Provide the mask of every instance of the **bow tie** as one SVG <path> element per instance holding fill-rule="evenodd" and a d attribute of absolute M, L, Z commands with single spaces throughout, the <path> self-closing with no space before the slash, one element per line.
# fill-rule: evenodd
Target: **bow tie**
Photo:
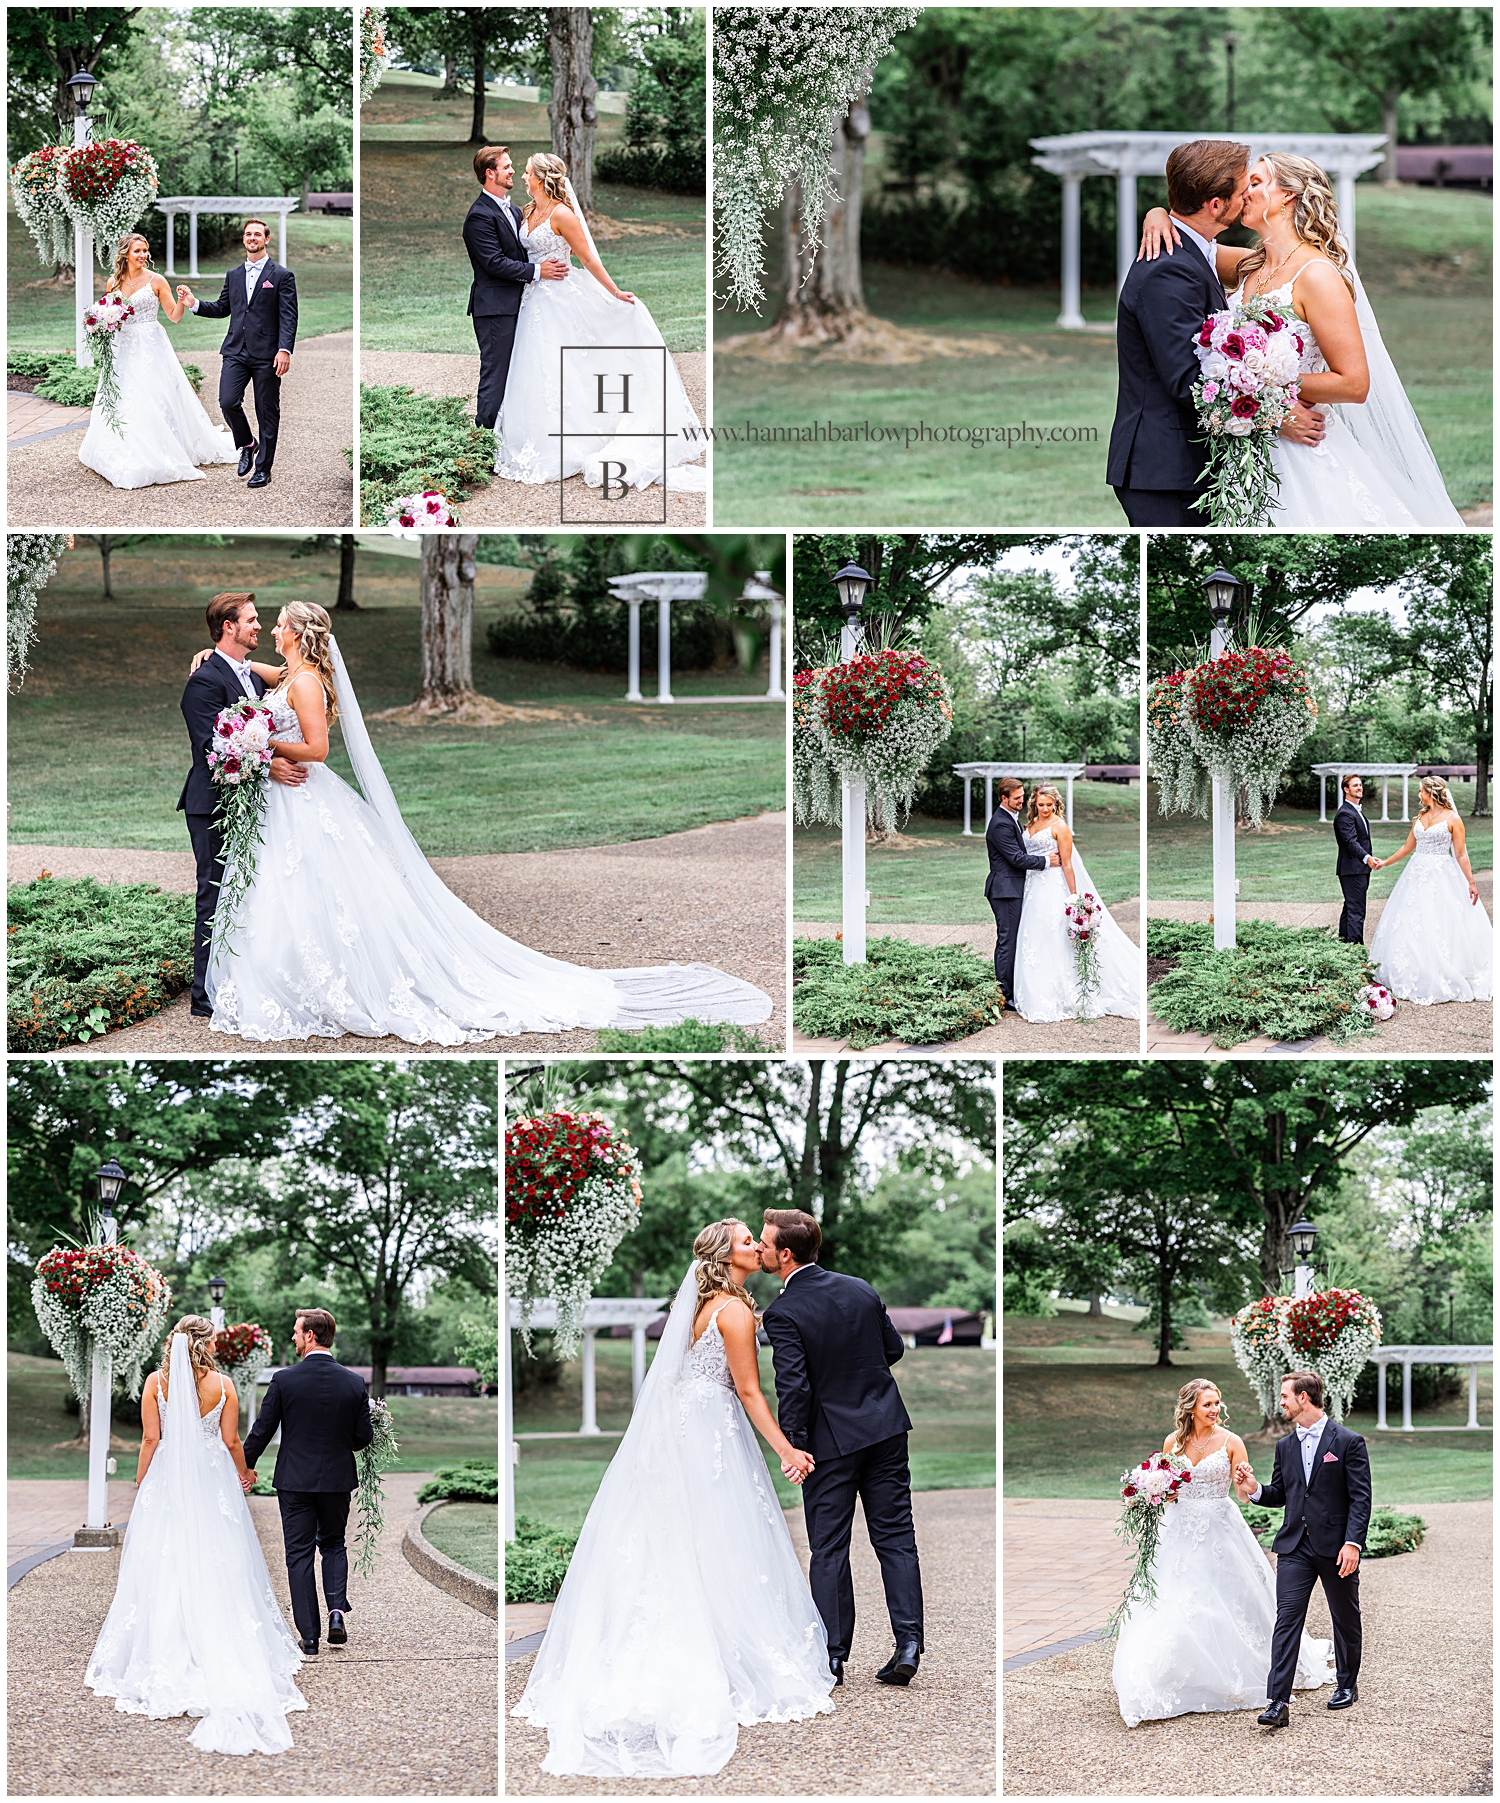
<path fill-rule="evenodd" d="M 1321 1431 L 1321 1423 L 1309 1428 L 1299 1427 L 1296 1430 L 1299 1441 L 1303 1441 Z"/>

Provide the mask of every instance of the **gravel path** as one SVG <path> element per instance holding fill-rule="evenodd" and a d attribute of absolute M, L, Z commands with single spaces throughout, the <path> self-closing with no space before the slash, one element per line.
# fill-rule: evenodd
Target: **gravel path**
<path fill-rule="evenodd" d="M 345 451 L 353 444 L 353 333 L 342 332 L 302 340 L 282 389 L 282 419 L 271 486 L 249 491 L 230 465 L 207 466 L 204 479 L 120 491 L 78 461 L 79 436 L 70 432 L 10 451 L 8 459 L 8 522 L 14 528 L 106 529 L 115 527 L 209 529 L 351 526 L 354 484 Z M 200 399 L 215 425 L 224 423 L 217 403 L 220 357 L 216 352 L 193 352 L 178 359 L 195 363 L 204 371 Z M 245 403 L 254 428 L 253 390 Z"/>
<path fill-rule="evenodd" d="M 741 1727 L 737 1753 L 717 1776 L 675 1780 L 609 1781 L 546 1776 L 537 1769 L 546 1748 L 546 1733 L 506 1717 L 506 1795 L 953 1795 L 983 1797 L 995 1795 L 995 1492 L 991 1490 L 922 1491 L 912 1497 L 923 1580 L 927 1650 L 915 1681 L 905 1690 L 876 1683 L 872 1673 L 889 1656 L 891 1641 L 876 1561 L 857 1511 L 851 1548 L 858 1623 L 844 1685 L 834 1691 L 835 1713 L 804 1722 Z M 521 1696 L 535 1659 L 533 1654 L 506 1666 L 506 1712 Z"/>
<path fill-rule="evenodd" d="M 498 479 L 460 504 L 463 525 L 528 530 L 564 530 L 573 523 L 700 525 L 706 521 L 705 495 L 667 492 L 663 522 L 663 490 L 658 486 L 607 503 L 578 476 L 562 484 L 562 498 L 556 484 L 532 486 Z M 479 357 L 447 353 L 385 353 L 365 351 L 361 359 L 361 381 L 370 386 L 405 385 L 425 393 L 471 397 L 477 392 Z M 706 415 L 706 358 L 704 353 L 677 352 L 672 356 L 696 415 L 701 419 Z"/>
<path fill-rule="evenodd" d="M 769 814 L 642 841 L 575 850 L 433 859 L 433 868 L 464 902 L 502 932 L 544 953 L 598 968 L 622 968 L 688 961 L 706 961 L 756 984 L 772 996 L 776 1011 L 756 1030 L 765 1045 L 785 1045 L 785 814 Z M 103 880 L 155 883 L 166 890 L 192 894 L 195 884 L 191 852 L 115 851 L 70 847 L 11 846 L 7 857 L 10 881 L 26 881 L 47 870 L 59 878 L 93 875 Z M 236 1042 L 210 1032 L 208 1022 L 191 1017 L 186 992 L 158 1016 L 59 1055 L 114 1056 L 190 1053 L 223 1056 Z M 500 1038 L 488 1043 L 495 1052 L 587 1052 L 597 1041 L 592 1032 Z M 312 1041 L 316 1052 L 402 1053 L 451 1051 L 473 1057 L 476 1048 L 413 1047 L 397 1038 Z"/>
<path fill-rule="evenodd" d="M 368 1583 L 350 1574 L 350 1644 L 306 1661 L 297 1680 L 310 1708 L 289 1718 L 295 1746 L 282 1755 L 233 1758 L 199 1752 L 186 1743 L 193 1724 L 185 1717 L 162 1721 L 120 1714 L 83 1687 L 82 1676 L 116 1586 L 119 1552 L 67 1553 L 34 1569 L 9 1594 L 9 1791 L 21 1795 L 487 1795 L 496 1793 L 496 1623 L 418 1576 L 399 1547 L 422 1475 L 396 1472 L 385 1476 L 387 1523 L 374 1576 Z M 274 1498 L 251 1498 L 251 1509 L 278 1598 L 290 1621 L 278 1506 Z"/>
<path fill-rule="evenodd" d="M 1111 1682 L 1112 1643 L 1099 1642 L 1013 1670 L 1005 1676 L 1006 1793 L 1014 1795 L 1121 1795 L 1178 1787 L 1149 1775 L 1186 1770 L 1197 1795 L 1326 1796 L 1468 1794 L 1491 1755 L 1492 1504 L 1476 1502 L 1410 1505 L 1428 1524 L 1427 1542 L 1413 1554 L 1365 1563 L 1361 1578 L 1364 1648 L 1358 1703 L 1347 1712 L 1329 1713 L 1313 1692 L 1293 1700 L 1291 1729 L 1272 1733 L 1257 1726 L 1254 1712 L 1190 1715 L 1127 1729 L 1120 1719 Z M 1332 1633 L 1320 1589 L 1309 1612 L 1308 1631 L 1325 1639 Z"/>

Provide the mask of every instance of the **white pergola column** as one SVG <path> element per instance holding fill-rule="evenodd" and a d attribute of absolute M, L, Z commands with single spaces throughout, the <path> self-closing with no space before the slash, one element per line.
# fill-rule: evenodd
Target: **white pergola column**
<path fill-rule="evenodd" d="M 1402 780 L 1402 809 L 1401 818 L 1402 822 L 1407 822 L 1409 818 L 1408 804 L 1409 788 L 1408 790 L 1409 778 L 1403 773 Z"/>
<path fill-rule="evenodd" d="M 1137 203 L 1136 173 L 1133 167 L 1127 168 L 1122 166 L 1117 175 L 1117 292 L 1122 289 L 1135 259 L 1137 247 L 1136 223 Z"/>
<path fill-rule="evenodd" d="M 597 1422 L 596 1399 L 595 1338 L 598 1328 L 584 1327 L 582 1337 L 582 1400 L 583 1416 L 580 1433 L 585 1436 L 597 1436 L 600 1432 Z"/>
<path fill-rule="evenodd" d="M 628 605 L 628 689 L 625 698 L 628 702 L 642 702 L 644 698 L 640 691 L 640 600 L 630 600 Z"/>
<path fill-rule="evenodd" d="M 1471 1429 L 1477 1429 L 1479 1424 L 1477 1418 L 1477 1363 L 1471 1363 L 1469 1368 L 1468 1417 L 1467 1426 Z"/>
<path fill-rule="evenodd" d="M 673 698 L 671 691 L 670 652 L 670 600 L 658 599 L 658 689 L 657 698 L 659 702 L 671 702 Z"/>
<path fill-rule="evenodd" d="M 1067 823 L 1071 831 L 1073 827 L 1074 817 L 1074 779 L 1070 774 L 1066 779 L 1066 815 Z"/>
<path fill-rule="evenodd" d="M 175 212 L 170 211 L 166 213 L 166 258 L 164 274 L 169 277 L 175 274 L 174 258 L 175 252 Z"/>
<path fill-rule="evenodd" d="M 278 213 L 279 230 L 278 245 L 278 256 L 277 260 L 284 268 L 286 264 L 287 220 L 287 214 L 284 210 Z"/>
<path fill-rule="evenodd" d="M 1234 949 L 1236 944 L 1236 913 L 1234 789 L 1231 779 L 1220 770 L 1212 775 L 1213 906 L 1214 910 L 1214 945 L 1216 950 Z M 1228 647 L 1228 634 L 1217 624 L 1211 634 L 1211 658 L 1218 659 Z"/>
<path fill-rule="evenodd" d="M 963 815 L 964 824 L 963 831 L 963 836 L 973 836 L 971 821 L 971 777 L 966 773 L 963 778 L 963 792 L 964 796 Z"/>
<path fill-rule="evenodd" d="M 1412 1361 L 1407 1357 L 1403 1362 L 1403 1431 L 1412 1432 L 1412 1416 L 1411 1377 Z"/>
<path fill-rule="evenodd" d="M 1326 774 L 1320 772 L 1320 823 L 1327 824 L 1326 805 Z"/>
<path fill-rule="evenodd" d="M 1377 1429 L 1383 1431 L 1387 1429 L 1386 1378 L 1387 1372 L 1387 1365 L 1385 1361 L 1377 1361 Z"/>
<path fill-rule="evenodd" d="M 1382 822 L 1388 822 L 1389 818 L 1388 810 L 1389 792 L 1389 776 L 1382 777 L 1382 807 L 1381 818 Z"/>
<path fill-rule="evenodd" d="M 195 206 L 189 209 L 190 236 L 189 241 L 189 254 L 190 258 L 189 275 L 190 279 L 199 277 L 198 256 L 198 210 Z"/>
<path fill-rule="evenodd" d="M 994 813 L 993 792 L 993 775 L 987 771 L 985 778 L 985 815 L 986 831 Z"/>
<path fill-rule="evenodd" d="M 782 601 L 775 597 L 770 603 L 769 678 L 767 700 L 785 699 L 785 693 L 782 682 Z"/>
<path fill-rule="evenodd" d="M 1061 310 L 1056 323 L 1063 329 L 1081 329 L 1085 324 L 1081 311 L 1081 173 L 1064 173 L 1060 178 L 1062 186 Z"/>
<path fill-rule="evenodd" d="M 1337 173 L 1337 207 L 1340 232 L 1344 239 L 1350 259 L 1353 260 L 1355 248 L 1355 172 L 1347 168 L 1340 168 Z"/>

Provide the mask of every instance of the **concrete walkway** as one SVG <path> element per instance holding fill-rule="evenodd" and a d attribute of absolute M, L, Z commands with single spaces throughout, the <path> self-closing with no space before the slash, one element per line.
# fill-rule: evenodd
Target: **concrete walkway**
<path fill-rule="evenodd" d="M 1119 1505 L 1110 1501 L 1007 1499 L 1003 1503 L 1004 1586 L 1003 1591 L 1003 1656 L 1005 1672 L 1095 1638 L 1119 1602 L 1134 1559 L 1128 1544 L 1113 1533 Z"/>
<path fill-rule="evenodd" d="M 17 448 L 35 441 L 85 430 L 91 417 L 91 409 L 60 405 L 24 391 L 7 391 L 6 422 L 7 448 Z"/>
<path fill-rule="evenodd" d="M 156 1721 L 119 1713 L 83 1687 L 83 1674 L 116 1585 L 120 1553 L 70 1553 L 39 1566 L 9 1593 L 9 1787 L 11 1795 L 268 1795 L 284 1797 L 343 1795 L 491 1795 L 497 1787 L 496 1638 L 494 1621 L 423 1580 L 401 1554 L 401 1538 L 415 1510 L 421 1474 L 386 1475 L 387 1523 L 374 1576 L 368 1583 L 350 1575 L 350 1644 L 306 1661 L 297 1680 L 310 1710 L 290 1717 L 294 1747 L 284 1754 L 236 1759 L 198 1752 L 187 1744 L 189 1718 Z M 278 1507 L 274 1498 L 251 1498 L 250 1504 L 276 1593 L 290 1621 Z"/>
<path fill-rule="evenodd" d="M 74 1533 L 83 1523 L 86 1510 L 86 1483 L 82 1480 L 21 1479 L 7 1482 L 7 1570 L 9 1583 L 13 1583 L 61 1546 L 71 1546 Z M 137 1493 L 134 1481 L 123 1478 L 108 1481 L 107 1521 L 120 1528 L 126 1524 Z"/>
<path fill-rule="evenodd" d="M 1428 1523 L 1426 1543 L 1414 1553 L 1365 1563 L 1360 1574 L 1364 1648 L 1357 1705 L 1331 1714 L 1316 1692 L 1293 1700 L 1291 1729 L 1270 1734 L 1257 1726 L 1254 1711 L 1187 1715 L 1126 1728 L 1119 1715 L 1111 1679 L 1113 1643 L 1095 1641 L 1007 1672 L 1004 1683 L 1006 1765 L 1003 1786 L 1010 1795 L 1133 1795 L 1155 1790 L 1249 1797 L 1490 1794 L 1493 1505 L 1487 1501 L 1404 1504 Z M 1332 1632 L 1320 1590 L 1315 1592 L 1307 1623 L 1310 1634 L 1325 1638 Z M 1079 1531 L 1070 1519 L 1055 1524 L 1060 1543 Z M 1084 1507 L 1038 1500 L 1026 1506 L 1038 1511 Z M 1007 1608 L 1014 1574 L 1007 1564 Z"/>
<path fill-rule="evenodd" d="M 506 1715 L 506 1796 L 546 1794 L 619 1795 L 873 1795 L 994 1797 L 995 1492 L 991 1490 L 920 1491 L 912 1498 L 923 1581 L 927 1651 L 917 1676 L 906 1690 L 877 1683 L 872 1674 L 889 1656 L 892 1644 L 878 1571 L 860 1511 L 856 1512 L 851 1550 L 858 1622 L 844 1685 L 833 1692 L 836 1713 L 797 1723 L 742 1727 L 736 1754 L 717 1776 L 629 1783 L 548 1776 L 537 1769 L 546 1748 L 546 1734 Z M 533 1665 L 530 1655 L 506 1668 L 506 1709 L 518 1701 Z M 799 1509 L 786 1512 L 800 1556 L 806 1561 Z"/>
<path fill-rule="evenodd" d="M 755 1030 L 769 1048 L 785 1044 L 785 814 L 768 814 L 641 841 L 555 852 L 498 854 L 432 860 L 433 868 L 466 904 L 501 932 L 547 955 L 598 968 L 626 968 L 694 961 L 711 963 L 762 988 L 773 1000 L 773 1015 Z M 29 881 L 46 869 L 59 878 L 92 875 L 106 881 L 152 882 L 169 891 L 192 894 L 195 884 L 192 853 L 11 845 L 8 855 L 9 881 Z M 238 1042 L 210 1032 L 208 1021 L 192 1018 L 186 991 L 166 1010 L 146 1021 L 59 1054 L 95 1057 L 192 1053 L 222 1056 Z M 495 1039 L 488 1049 L 509 1054 L 540 1052 L 583 1053 L 594 1048 L 596 1033 L 577 1032 Z M 475 1047 L 413 1047 L 398 1039 L 346 1038 L 314 1042 L 317 1054 L 443 1052 L 472 1057 Z"/>

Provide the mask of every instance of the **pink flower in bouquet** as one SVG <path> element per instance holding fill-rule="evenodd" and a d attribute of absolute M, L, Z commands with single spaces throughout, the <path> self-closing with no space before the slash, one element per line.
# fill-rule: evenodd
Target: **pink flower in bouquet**
<path fill-rule="evenodd" d="M 1220 383 L 1210 380 L 1203 385 L 1203 398 L 1207 401 L 1212 401 L 1217 397 L 1220 391 Z"/>

